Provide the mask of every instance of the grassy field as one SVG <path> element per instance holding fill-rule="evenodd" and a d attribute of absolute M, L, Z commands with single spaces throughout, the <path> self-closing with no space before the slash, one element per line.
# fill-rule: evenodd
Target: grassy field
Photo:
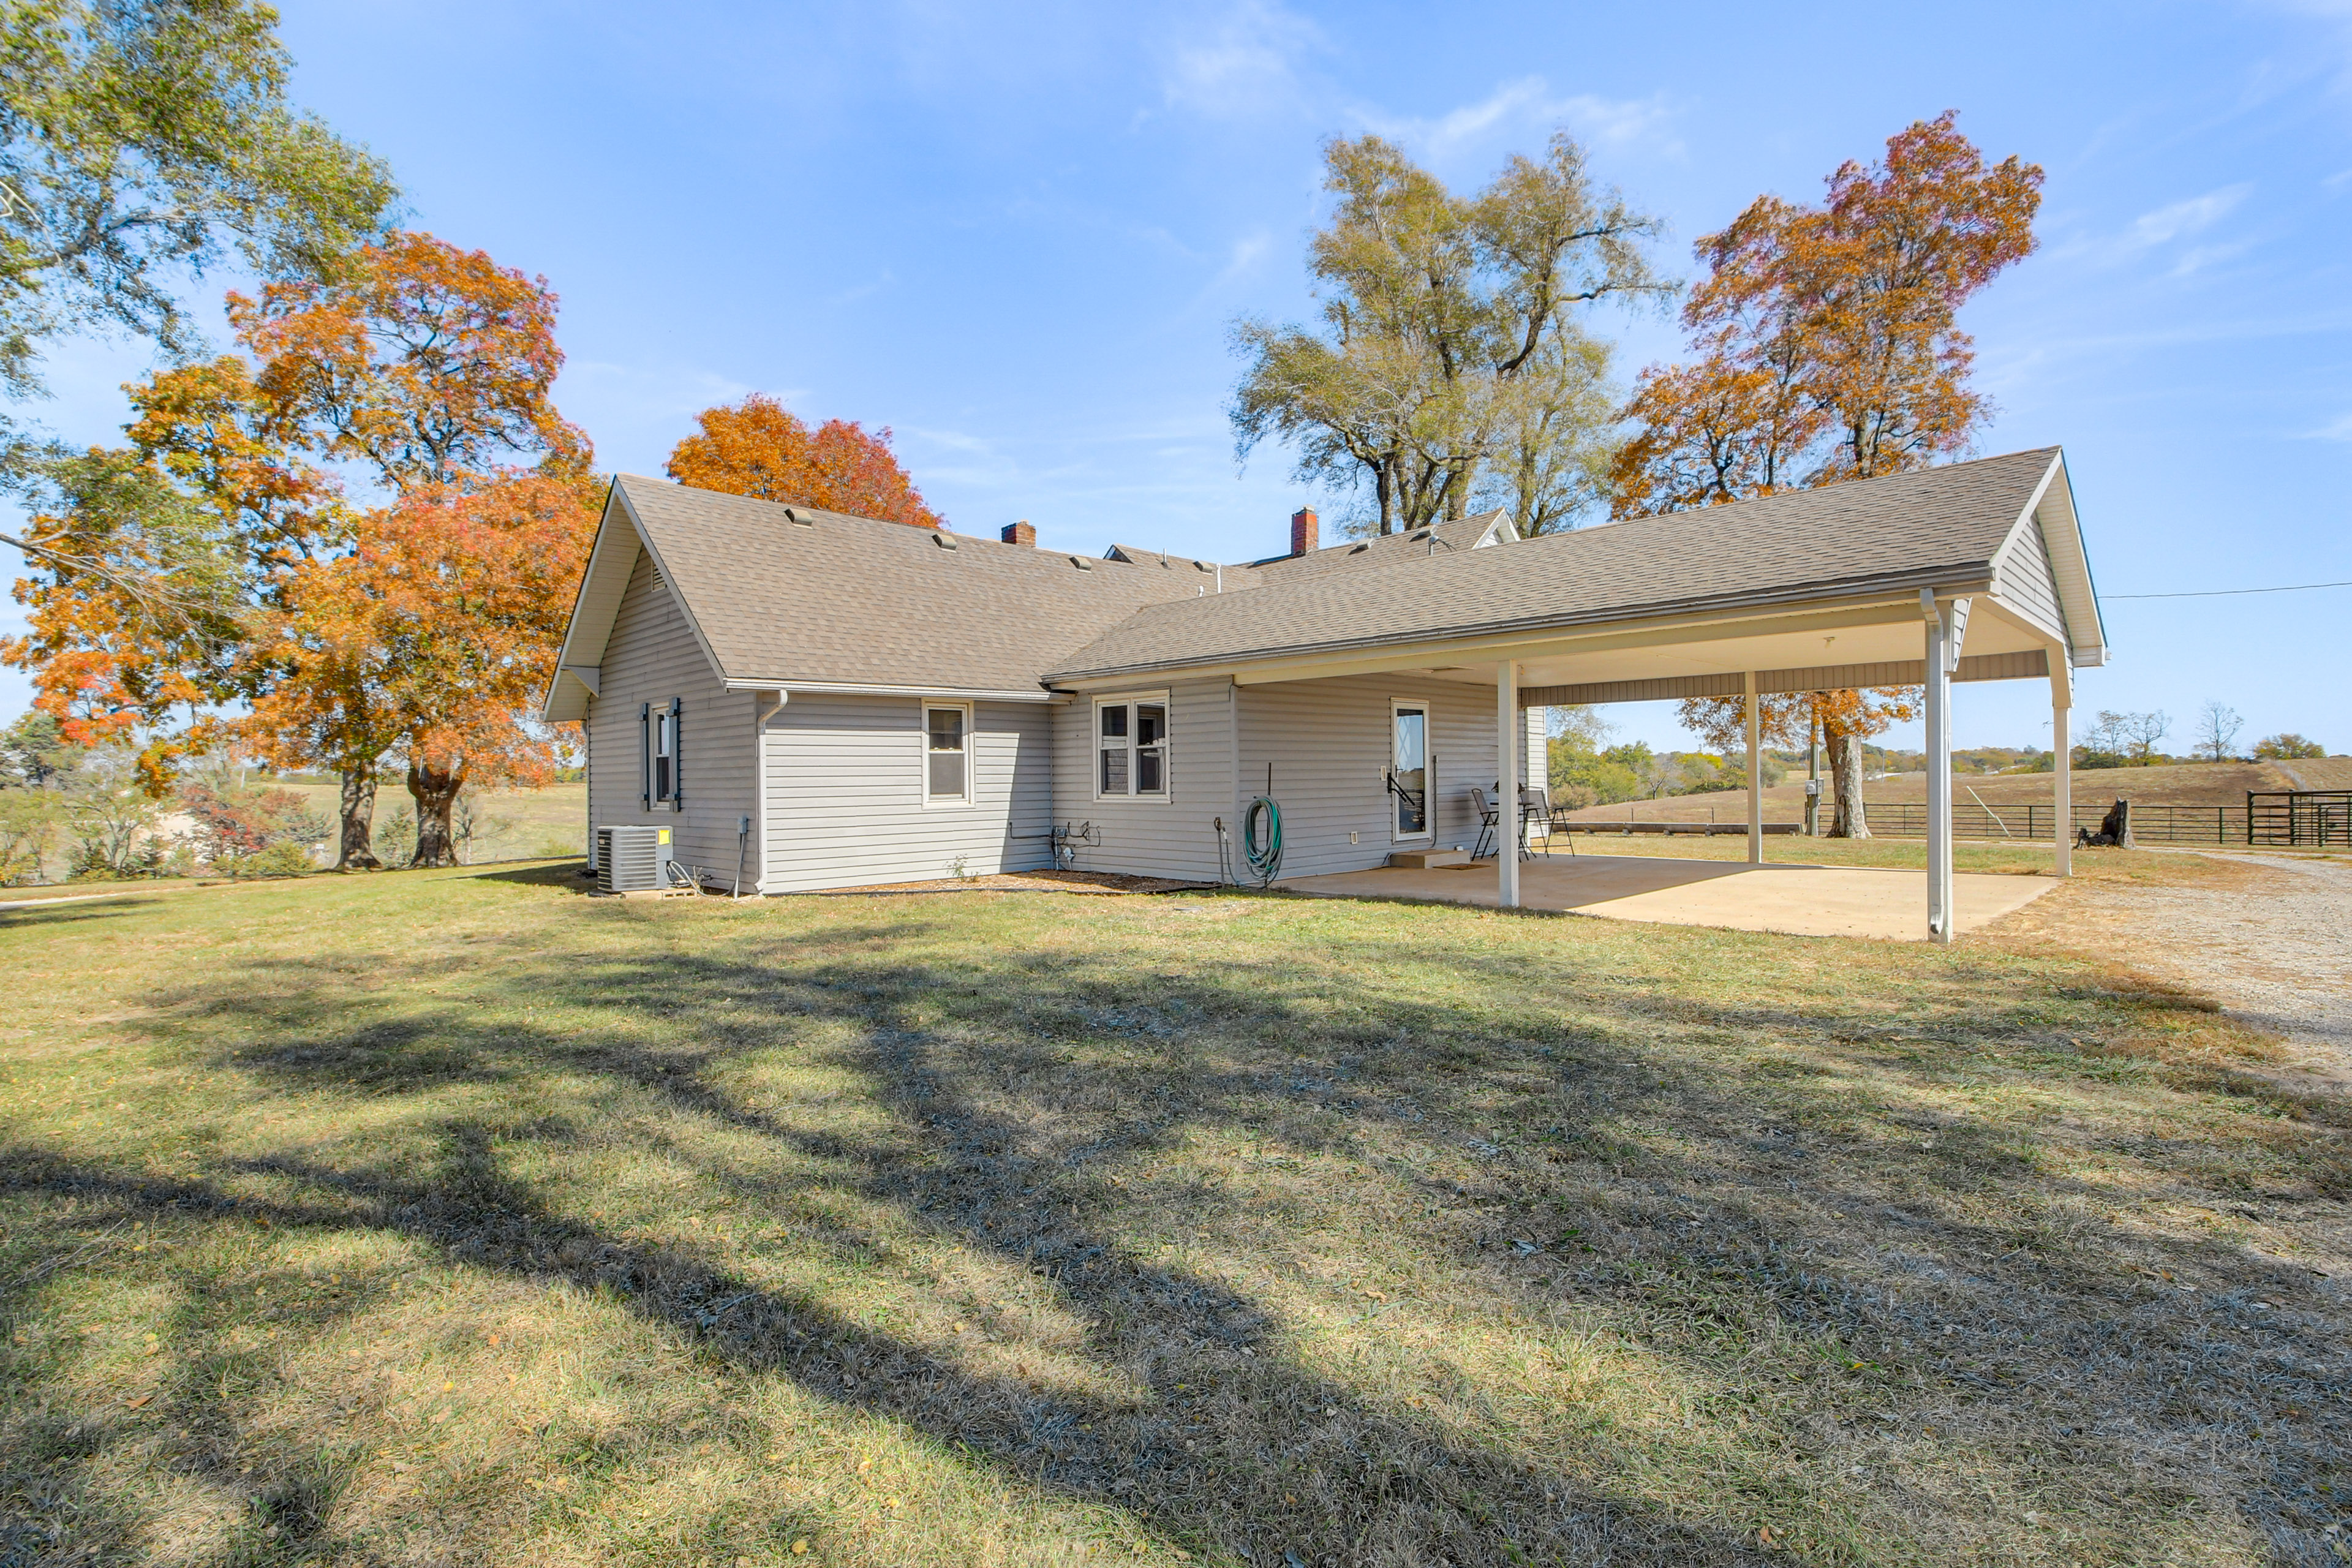
<path fill-rule="evenodd" d="M 1990 937 L 1943 950 L 1268 896 L 1001 893 L 652 903 L 587 900 L 570 865 L 268 883 L 0 914 L 10 997 L 0 1068 L 0 1563 L 870 1564 L 2199 1563 L 2328 1563 L 2352 1479 L 2341 1230 L 2352 1178 L 2342 1104 L 2294 1099 L 2260 1077 L 2270 1046 L 2120 970 Z M 2231 875 L 2191 858 L 2116 854 L 2096 879 Z"/>
<path fill-rule="evenodd" d="M 585 784 L 553 784 L 536 790 L 488 789 L 469 797 L 474 815 L 475 837 L 462 847 L 467 862 L 478 864 L 513 858 L 583 853 L 585 837 Z M 379 854 L 405 853 L 415 846 L 413 803 L 396 780 L 386 783 L 379 794 L 373 823 Z M 287 788 L 303 795 L 312 809 L 329 823 L 338 818 L 338 788 L 333 781 L 299 780 L 269 781 L 273 787 Z M 394 824 L 395 816 L 407 811 L 404 834 Z"/>

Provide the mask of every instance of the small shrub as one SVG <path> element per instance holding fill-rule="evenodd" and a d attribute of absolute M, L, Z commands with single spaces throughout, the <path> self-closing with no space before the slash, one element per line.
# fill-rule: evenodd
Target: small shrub
<path fill-rule="evenodd" d="M 245 874 L 268 878 L 296 877 L 309 875 L 317 868 L 311 855 L 301 844 L 284 841 L 268 846 L 247 859 Z"/>

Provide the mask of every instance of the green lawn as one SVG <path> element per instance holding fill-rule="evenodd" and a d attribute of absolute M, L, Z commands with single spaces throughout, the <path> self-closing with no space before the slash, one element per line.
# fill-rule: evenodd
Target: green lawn
<path fill-rule="evenodd" d="M 0 1562 L 1034 1564 L 1129 1560 L 1232 1563 L 2322 1563 L 2351 1481 L 2338 1242 L 2352 1177 L 2341 1106 L 2294 1100 L 2255 1076 L 2268 1046 L 2116 970 L 1979 940 L 1942 950 L 1276 896 L 959 893 L 745 902 L 591 900 L 565 865 L 297 880 L 0 914 L 9 998 L 0 1051 Z"/>

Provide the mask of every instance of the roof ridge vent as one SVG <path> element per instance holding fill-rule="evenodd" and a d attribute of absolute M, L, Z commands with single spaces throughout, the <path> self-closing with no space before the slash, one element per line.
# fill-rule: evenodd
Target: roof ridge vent
<path fill-rule="evenodd" d="M 805 515 L 792 506 L 786 506 L 782 509 L 787 521 L 793 524 L 805 527 L 814 527 L 814 518 Z"/>
<path fill-rule="evenodd" d="M 1087 558 L 1074 554 L 1068 557 L 1072 564 L 1079 570 L 1091 572 L 1094 568 L 1093 563 Z"/>
<path fill-rule="evenodd" d="M 933 542 L 941 549 L 951 551 L 958 549 L 958 542 L 953 536 L 943 530 L 932 530 Z"/>

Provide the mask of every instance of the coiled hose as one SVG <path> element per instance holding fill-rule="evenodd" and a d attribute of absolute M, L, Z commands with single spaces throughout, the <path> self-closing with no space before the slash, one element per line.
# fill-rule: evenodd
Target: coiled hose
<path fill-rule="evenodd" d="M 1279 805 L 1269 795 L 1254 797 L 1245 811 L 1243 827 L 1243 846 L 1245 861 L 1264 888 L 1278 876 L 1282 859 L 1282 829 Z M 1265 828 L 1263 844 L 1260 838 L 1261 819 Z"/>

